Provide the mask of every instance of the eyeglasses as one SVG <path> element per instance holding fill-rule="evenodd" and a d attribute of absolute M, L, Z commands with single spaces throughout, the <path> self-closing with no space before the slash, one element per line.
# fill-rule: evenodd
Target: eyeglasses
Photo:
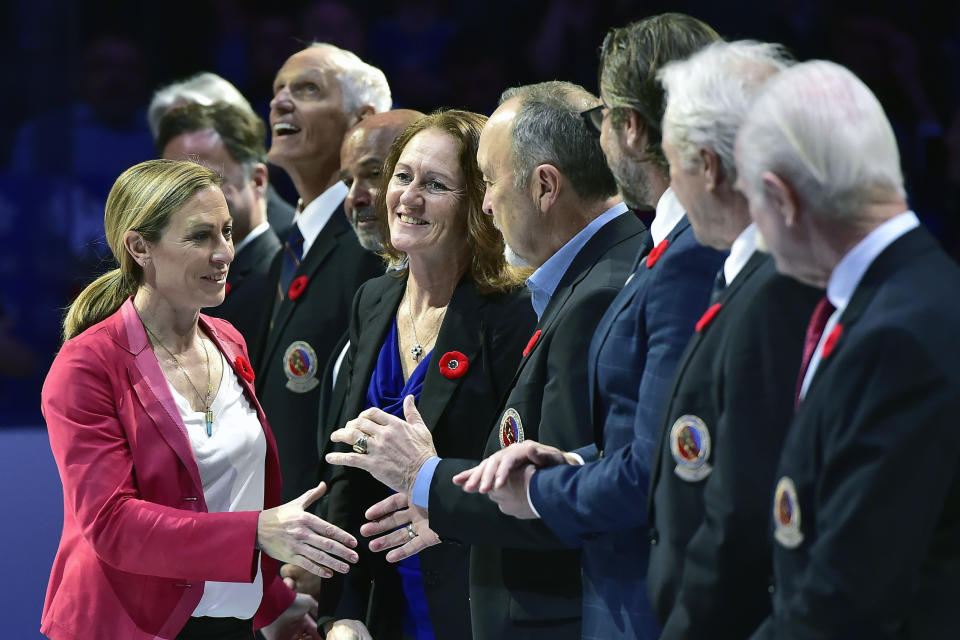
<path fill-rule="evenodd" d="M 602 103 L 601 104 L 593 108 L 581 112 L 580 114 L 586 124 L 589 131 L 598 137 L 600 136 L 603 118 L 603 111 L 609 107 Z"/>

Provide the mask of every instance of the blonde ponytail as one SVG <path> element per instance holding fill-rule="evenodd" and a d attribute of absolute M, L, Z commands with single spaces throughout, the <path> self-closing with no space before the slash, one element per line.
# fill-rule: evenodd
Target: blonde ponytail
<path fill-rule="evenodd" d="M 128 297 L 136 292 L 137 282 L 125 276 L 121 269 L 117 268 L 99 277 L 84 289 L 69 307 L 63 322 L 63 340 L 69 340 L 114 313 Z"/>
<path fill-rule="evenodd" d="M 128 297 L 136 293 L 143 276 L 142 268 L 133 259 L 124 246 L 123 238 L 128 231 L 137 231 L 147 242 L 157 243 L 171 216 L 201 189 L 221 184 L 220 176 L 206 167 L 190 162 L 159 159 L 140 163 L 124 171 L 115 182 L 107 198 L 104 221 L 106 239 L 120 267 L 101 276 L 83 290 L 67 311 L 63 325 L 64 340 L 68 340 L 114 313 Z"/>

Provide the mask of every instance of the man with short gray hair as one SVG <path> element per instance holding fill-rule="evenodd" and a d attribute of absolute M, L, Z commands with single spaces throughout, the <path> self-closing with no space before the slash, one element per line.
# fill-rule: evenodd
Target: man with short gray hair
<path fill-rule="evenodd" d="M 344 214 L 343 201 L 349 190 L 340 180 L 340 148 L 347 131 L 365 117 L 389 109 L 391 102 L 390 91 L 383 73 L 352 53 L 329 44 L 314 44 L 292 55 L 276 74 L 270 113 L 271 143 L 267 159 L 287 171 L 300 197 L 296 218 L 283 240 L 284 248 L 274 267 L 277 299 L 257 381 L 258 397 L 275 432 L 284 481 L 284 496 L 296 496 L 316 485 L 321 475 L 316 443 L 321 375 L 341 336 L 346 332 L 349 312 L 355 292 L 364 281 L 384 272 L 379 258 L 361 247 Z"/>
<path fill-rule="evenodd" d="M 790 63 L 782 49 L 774 44 L 743 41 L 714 43 L 685 60 L 669 63 L 658 73 L 668 99 L 663 120 L 663 149 L 670 165 L 672 187 L 684 205 L 698 242 L 730 253 L 718 274 L 714 297 L 681 359 L 665 408 L 651 481 L 648 523 L 659 543 L 651 546 L 647 585 L 651 601 L 664 627 L 661 640 L 740 639 L 747 637 L 770 612 L 768 581 L 771 572 L 768 495 L 782 443 L 793 414 L 793 391 L 802 352 L 804 328 L 822 291 L 777 274 L 772 259 L 758 248 L 756 229 L 751 222 L 746 198 L 735 188 L 737 180 L 733 151 L 736 135 L 756 90 Z"/>
<path fill-rule="evenodd" d="M 846 68 L 827 61 L 809 61 L 779 73 L 762 88 L 737 136 L 735 155 L 740 187 L 750 202 L 750 213 L 782 273 L 826 290 L 809 323 L 796 394 L 798 406 L 767 496 L 773 527 L 774 609 L 752 639 L 898 638 L 915 640 L 952 636 L 956 628 L 956 604 L 960 599 L 960 428 L 960 343 L 955 335 L 960 322 L 960 270 L 907 207 L 895 135 L 880 103 L 867 86 Z"/>

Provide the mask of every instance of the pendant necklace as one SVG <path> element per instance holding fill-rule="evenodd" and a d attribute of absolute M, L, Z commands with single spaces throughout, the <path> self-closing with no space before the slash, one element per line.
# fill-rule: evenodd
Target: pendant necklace
<path fill-rule="evenodd" d="M 178 369 L 182 372 L 193 389 L 198 399 L 204 407 L 206 433 L 208 437 L 212 436 L 213 416 L 211 405 L 211 399 L 212 387 L 209 354 L 205 343 L 201 337 L 201 345 L 204 351 L 206 360 L 207 380 L 207 384 L 205 398 L 200 393 L 187 372 L 178 359 L 159 339 L 144 322 L 144 327 L 153 339 L 174 361 Z"/>
<path fill-rule="evenodd" d="M 412 312 L 412 303 L 408 296 L 407 303 L 408 313 L 411 323 L 411 327 L 414 337 L 414 345 L 410 348 L 410 352 L 415 362 L 419 362 L 420 358 L 424 355 L 424 349 L 420 342 L 416 332 L 416 328 L 414 318 Z M 445 306 L 444 310 L 440 318 L 439 324 L 441 325 L 447 309 Z M 439 326 L 437 332 L 439 332 Z"/>

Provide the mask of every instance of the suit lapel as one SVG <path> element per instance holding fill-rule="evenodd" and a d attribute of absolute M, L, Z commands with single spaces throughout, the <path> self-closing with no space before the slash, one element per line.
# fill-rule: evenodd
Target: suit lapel
<path fill-rule="evenodd" d="M 465 355 L 469 364 L 473 365 L 480 352 L 483 333 L 482 320 L 482 310 L 486 303 L 477 291 L 472 281 L 468 276 L 464 276 L 460 281 L 452 297 L 434 347 L 429 368 L 424 381 L 424 388 L 418 408 L 426 424 L 432 429 L 438 422 L 454 393 L 464 378 L 446 378 L 441 372 L 439 365 L 441 359 L 444 354 L 451 351 L 459 351 Z"/>
<path fill-rule="evenodd" d="M 679 385 L 687 368 L 707 334 L 707 328 L 701 331 L 695 331 L 677 366 L 669 393 L 666 397 L 667 405 L 663 420 L 668 420 L 672 411 L 672 400 L 676 396 Z M 767 259 L 767 255 L 759 251 L 755 250 L 747 262 L 727 288 L 723 291 L 719 302 L 725 305 L 734 297 L 747 281 Z M 652 514 L 654 490 L 658 484 L 663 450 L 668 433 L 672 426 L 664 423 L 661 427 L 658 438 L 651 477 L 651 490 L 648 495 L 648 516 Z"/>
<path fill-rule="evenodd" d="M 346 388 L 344 408 L 354 415 L 345 416 L 348 420 L 356 417 L 365 403 L 365 393 L 387 334 L 391 329 L 393 320 L 405 289 L 406 276 L 390 282 L 377 298 L 365 301 L 363 307 L 358 308 L 358 312 L 364 320 L 357 319 L 362 339 L 356 344 L 356 355 L 353 361 L 353 368 L 349 380 L 351 385 L 356 384 L 361 388 Z"/>
<path fill-rule="evenodd" d="M 896 271 L 920 255 L 939 246 L 934 238 L 921 226 L 906 233 L 882 251 L 868 268 L 856 288 L 838 323 L 846 334 L 860 318 L 878 290 L 891 276 Z M 822 373 L 837 356 L 832 355 L 825 359 L 821 359 L 809 384 L 805 398 L 809 398 Z M 837 342 L 838 348 L 842 348 L 842 338 Z M 801 409 L 806 402 L 801 402 Z"/>
<path fill-rule="evenodd" d="M 507 392 L 516 384 L 526 364 L 543 342 L 544 334 L 549 333 L 559 318 L 564 317 L 562 311 L 579 282 L 583 280 L 597 261 L 619 240 L 636 232 L 636 219 L 632 213 L 627 212 L 612 220 L 596 231 L 570 264 L 557 286 L 535 329 L 541 332 L 540 337 L 522 359 L 512 380 Z"/>
<path fill-rule="evenodd" d="M 294 277 L 306 276 L 308 280 L 308 287 L 319 285 L 314 281 L 316 273 L 325 262 L 327 257 L 338 247 L 345 233 L 352 233 L 346 220 L 341 203 L 317 237 L 295 273 Z M 264 352 L 263 362 L 267 362 L 277 348 L 277 342 L 299 301 L 289 299 L 286 292 L 277 292 L 283 297 L 270 328 L 269 335 L 269 341 Z M 279 257 L 280 264 L 279 269 L 274 268 L 278 277 L 282 270 L 282 253 Z"/>
<path fill-rule="evenodd" d="M 202 482 L 186 429 L 157 359 L 149 345 L 146 334 L 130 297 L 121 308 L 125 336 L 118 336 L 118 343 L 134 357 L 128 363 L 128 375 L 134 392 L 145 411 L 168 444 L 180 459 L 198 490 L 202 496 Z"/>

